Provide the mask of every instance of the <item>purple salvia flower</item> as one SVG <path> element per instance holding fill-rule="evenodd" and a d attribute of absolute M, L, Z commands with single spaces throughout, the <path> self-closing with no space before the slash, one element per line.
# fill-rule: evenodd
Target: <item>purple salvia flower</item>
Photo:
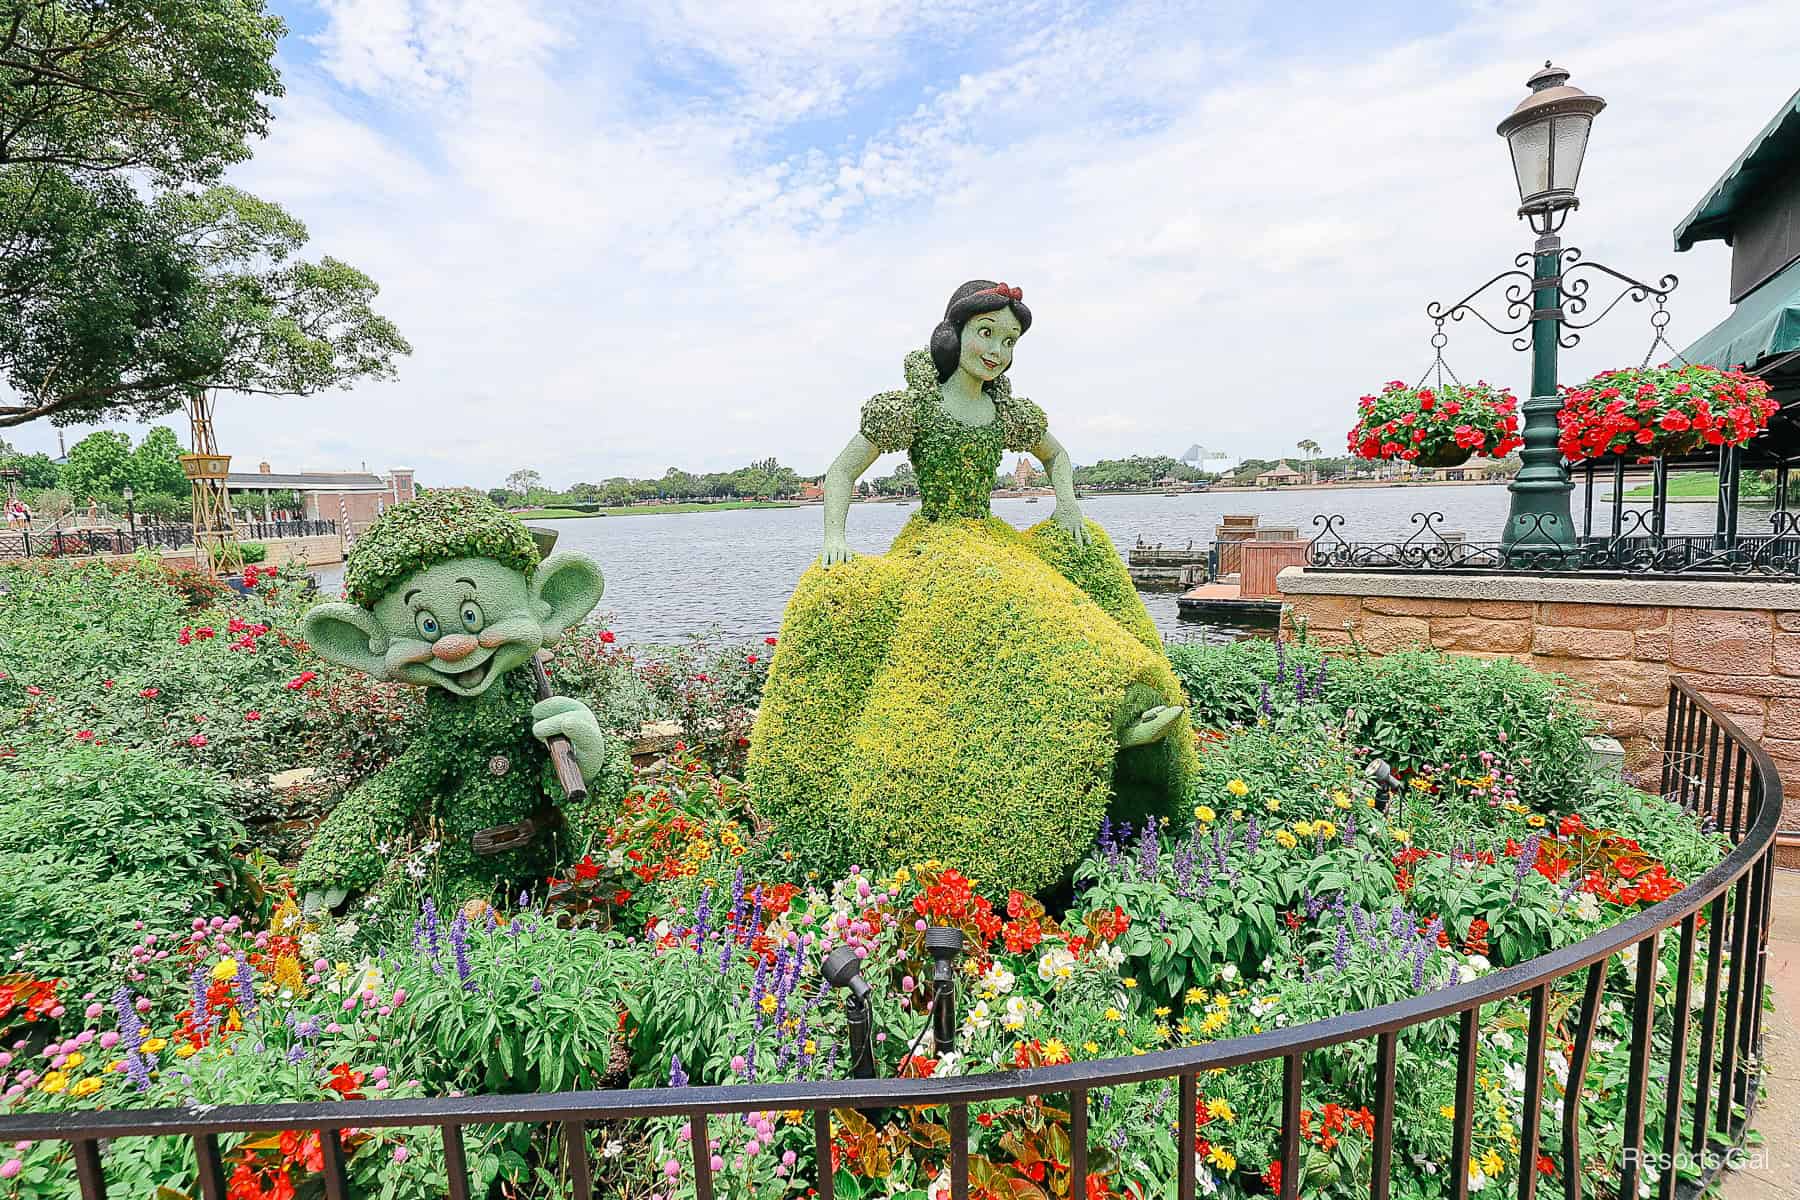
<path fill-rule="evenodd" d="M 541 978 L 534 976 L 531 987 L 533 994 L 540 994 L 543 990 L 543 984 Z"/>
<path fill-rule="evenodd" d="M 749 999 L 753 1017 L 753 1026 L 758 1032 L 762 1028 L 763 1020 L 761 1001 L 766 989 L 767 961 L 759 955 Z"/>
<path fill-rule="evenodd" d="M 196 1028 L 205 1031 L 209 1030 L 212 1019 L 207 1003 L 208 975 L 204 967 L 196 965 L 190 974 L 191 999 L 191 1019 Z"/>
<path fill-rule="evenodd" d="M 1261 838 L 1261 831 L 1254 813 L 1247 818 L 1245 830 L 1245 846 L 1246 854 L 1253 855 L 1257 853 Z"/>
<path fill-rule="evenodd" d="M 1304 704 L 1307 698 L 1308 686 L 1303 661 L 1296 660 L 1294 667 L 1294 680 L 1297 703 Z"/>
<path fill-rule="evenodd" d="M 735 943 L 735 925 L 732 930 L 728 930 L 722 939 L 722 947 L 719 965 L 719 973 L 722 977 L 728 972 L 732 962 Z"/>
<path fill-rule="evenodd" d="M 531 908 L 529 890 L 522 889 L 518 898 L 518 907 L 522 910 L 528 910 Z"/>
<path fill-rule="evenodd" d="M 1333 964 L 1336 970 L 1340 973 L 1344 972 L 1348 965 L 1350 946 L 1349 928 L 1347 924 L 1340 924 L 1333 953 Z"/>
<path fill-rule="evenodd" d="M 304 1045 L 296 1043 L 288 1049 L 284 1057 L 286 1062 L 290 1065 L 297 1065 L 304 1060 L 308 1052 Z"/>
<path fill-rule="evenodd" d="M 1156 834 L 1154 824 L 1147 822 L 1139 844 L 1137 870 L 1138 880 L 1153 880 L 1157 874 L 1159 858 L 1159 840 Z"/>
<path fill-rule="evenodd" d="M 1322 699 L 1327 678 L 1328 658 L 1321 657 L 1316 669 L 1313 680 L 1312 699 L 1317 700 Z"/>
<path fill-rule="evenodd" d="M 1286 683 L 1287 668 L 1285 650 L 1285 642 L 1278 633 L 1275 643 L 1277 670 L 1275 682 L 1279 685 Z"/>
<path fill-rule="evenodd" d="M 699 955 L 710 931 L 711 909 L 711 894 L 712 888 L 704 889 L 696 905 L 695 934 L 695 952 Z"/>
<path fill-rule="evenodd" d="M 1269 684 L 1265 683 L 1261 687 L 1258 707 L 1261 714 L 1266 717 L 1273 717 L 1275 712 L 1271 697 Z"/>
<path fill-rule="evenodd" d="M 239 956 L 237 960 L 235 979 L 238 995 L 239 1007 L 246 1020 L 254 1015 L 257 1004 L 254 985 L 255 973 L 244 958 Z"/>
<path fill-rule="evenodd" d="M 761 888 L 759 884 L 752 892 L 753 909 L 751 921 L 748 927 L 742 931 L 743 944 L 749 945 L 758 931 L 763 926 L 763 901 Z"/>
<path fill-rule="evenodd" d="M 1097 845 L 1102 852 L 1107 854 L 1116 853 L 1116 846 L 1112 841 L 1112 828 L 1110 816 L 1103 814 L 1102 821 L 1097 841 Z"/>
<path fill-rule="evenodd" d="M 732 910 L 730 920 L 732 935 L 735 939 L 746 914 L 745 899 L 745 882 L 744 869 L 739 866 L 735 876 L 732 891 Z"/>
<path fill-rule="evenodd" d="M 689 1080 L 688 1076 L 684 1070 L 678 1056 L 671 1056 L 671 1063 L 669 1087 L 683 1087 L 688 1086 Z"/>
<path fill-rule="evenodd" d="M 450 928 L 450 937 L 456 970 L 465 990 L 472 991 L 476 989 L 476 984 L 470 979 L 472 971 L 467 954 L 467 919 L 465 914 L 459 911 Z"/>
<path fill-rule="evenodd" d="M 438 938 L 439 920 L 435 903 L 431 897 L 427 895 L 422 904 L 423 922 L 427 956 L 431 959 L 433 973 L 441 973 L 442 967 L 438 959 L 440 946 Z"/>

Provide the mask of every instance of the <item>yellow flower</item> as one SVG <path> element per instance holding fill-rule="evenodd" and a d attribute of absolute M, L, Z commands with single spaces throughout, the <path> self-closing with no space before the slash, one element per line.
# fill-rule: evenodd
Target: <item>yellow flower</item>
<path fill-rule="evenodd" d="M 1159 1040 L 1167 1040 L 1171 1035 L 1171 1031 L 1169 1027 L 1166 1023 L 1159 1022 L 1153 1028 L 1153 1033 Z"/>
<path fill-rule="evenodd" d="M 1446 1119 L 1454 1119 L 1456 1115 L 1455 1104 L 1446 1104 L 1440 1107 L 1440 1114 Z"/>
<path fill-rule="evenodd" d="M 1184 997 L 1185 1003 L 1191 1005 L 1204 1004 L 1208 997 L 1208 993 L 1203 989 L 1195 987 L 1187 989 Z"/>
<path fill-rule="evenodd" d="M 1242 798 L 1248 794 L 1249 787 L 1242 779 L 1234 778 L 1226 784 L 1226 791 L 1235 797 Z"/>
<path fill-rule="evenodd" d="M 803 1046 L 803 1051 L 806 1055 L 811 1056 L 817 1054 L 817 1044 L 815 1040 L 808 1038 Z"/>
<path fill-rule="evenodd" d="M 1546 818 L 1541 814 L 1532 814 L 1526 818 L 1527 824 L 1533 827 L 1543 827 L 1546 823 Z"/>
<path fill-rule="evenodd" d="M 75 1083 L 69 1090 L 69 1096 L 73 1098 L 82 1098 L 91 1094 L 99 1089 L 102 1085 L 101 1080 L 97 1077 L 90 1076 Z"/>
<path fill-rule="evenodd" d="M 1303 820 L 1292 823 L 1292 828 L 1294 833 L 1300 836 L 1305 837 L 1311 836 L 1315 830 L 1314 822 Z"/>
<path fill-rule="evenodd" d="M 1409 785 L 1415 790 L 1421 792 L 1428 792 L 1432 790 L 1432 785 L 1429 780 L 1419 776 L 1414 776 L 1409 781 Z"/>
<path fill-rule="evenodd" d="M 1211 808 L 1205 805 L 1199 805 L 1194 808 L 1193 812 L 1194 818 L 1204 824 L 1211 824 L 1216 818 L 1216 812 Z"/>
<path fill-rule="evenodd" d="M 1133 989 L 1137 987 L 1137 982 L 1135 978 L 1127 977 L 1121 980 L 1122 985 L 1128 989 Z"/>
<path fill-rule="evenodd" d="M 1393 840 L 1400 843 L 1405 844 L 1410 842 L 1411 838 L 1410 832 L 1404 829 L 1396 828 L 1391 828 L 1389 831 Z"/>
<path fill-rule="evenodd" d="M 1484 1174 L 1491 1178 L 1498 1177 L 1504 1169 L 1504 1161 L 1495 1149 L 1489 1148 L 1480 1160 L 1480 1165 Z"/>
<path fill-rule="evenodd" d="M 1210 1148 L 1207 1160 L 1208 1162 L 1226 1172 L 1235 1171 L 1237 1163 L 1233 1155 L 1222 1147 L 1215 1145 Z"/>
<path fill-rule="evenodd" d="M 1330 821 L 1322 819 L 1314 822 L 1314 832 L 1320 836 L 1329 839 L 1335 837 L 1337 832 L 1335 824 Z"/>
<path fill-rule="evenodd" d="M 1235 1122 L 1235 1114 L 1228 1100 L 1222 1097 L 1207 1100 L 1207 1111 L 1210 1117 L 1224 1120 L 1229 1123 Z"/>
<path fill-rule="evenodd" d="M 80 1052 L 74 1052 L 66 1055 L 65 1067 L 69 1070 L 74 1070 L 83 1064 L 86 1060 L 85 1054 Z"/>
<path fill-rule="evenodd" d="M 1092 1041 L 1088 1041 L 1083 1044 L 1083 1048 L 1085 1052 L 1091 1055 L 1095 1055 L 1099 1053 L 1100 1049 L 1099 1045 Z"/>
<path fill-rule="evenodd" d="M 1289 849 L 1294 848 L 1298 843 L 1298 839 L 1286 829 L 1276 830 L 1275 839 L 1282 848 Z"/>
<path fill-rule="evenodd" d="M 1265 808 L 1271 812 L 1279 812 L 1281 803 L 1279 797 L 1271 797 L 1265 801 Z"/>
<path fill-rule="evenodd" d="M 195 1047 L 190 1043 L 179 1046 L 175 1052 L 177 1058 L 186 1059 L 191 1057 L 197 1052 Z"/>
<path fill-rule="evenodd" d="M 1154 1009 L 1154 1015 L 1161 1017 L 1165 1017 L 1169 1015 L 1171 1010 L 1166 1006 L 1159 1006 Z"/>
<path fill-rule="evenodd" d="M 1042 1051 L 1047 1061 L 1054 1063 L 1072 1058 L 1065 1044 L 1058 1039 L 1052 1038 L 1044 1042 L 1042 1046 Z"/>
<path fill-rule="evenodd" d="M 1352 802 L 1348 794 L 1341 790 L 1333 791 L 1332 798 L 1334 806 L 1340 809 L 1348 809 L 1352 806 Z"/>
<path fill-rule="evenodd" d="M 154 1037 L 143 1042 L 140 1048 L 144 1053 L 151 1054 L 158 1053 L 168 1045 L 166 1038 Z"/>
<path fill-rule="evenodd" d="M 1376 806 L 1376 799 L 1372 794 L 1364 797 L 1365 806 L 1370 809 L 1374 809 Z"/>
<path fill-rule="evenodd" d="M 1234 821 L 1240 821 L 1244 820 L 1244 811 L 1240 808 L 1236 809 L 1233 809 L 1231 816 Z"/>
<path fill-rule="evenodd" d="M 1184 1018 L 1177 1021 L 1176 1028 L 1179 1032 L 1185 1035 L 1190 1033 L 1191 1029 L 1188 1021 Z"/>
<path fill-rule="evenodd" d="M 776 996 L 771 993 L 765 992 L 759 1002 L 759 1006 L 765 1014 L 771 1014 L 775 1012 L 778 1006 L 778 1002 Z"/>
<path fill-rule="evenodd" d="M 1208 1034 L 1215 1033 L 1225 1025 L 1228 1018 L 1224 1012 L 1216 1011 L 1208 1014 L 1202 1023 L 1201 1028 L 1202 1032 Z"/>
<path fill-rule="evenodd" d="M 38 1085 L 40 1090 L 51 1094 L 63 1092 L 68 1087 L 68 1078 L 66 1072 L 59 1070 L 53 1070 L 45 1075 Z"/>
<path fill-rule="evenodd" d="M 211 979 L 216 982 L 223 981 L 233 978 L 237 974 L 238 966 L 235 959 L 223 958 L 211 969 Z"/>
<path fill-rule="evenodd" d="M 1123 1019 L 1122 1014 L 1116 1007 L 1109 1007 L 1105 1012 L 1105 1019 L 1112 1021 L 1119 1021 Z"/>

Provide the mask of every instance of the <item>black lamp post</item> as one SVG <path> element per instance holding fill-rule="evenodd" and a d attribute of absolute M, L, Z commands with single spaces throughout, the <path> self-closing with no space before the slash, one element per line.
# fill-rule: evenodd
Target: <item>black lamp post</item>
<path fill-rule="evenodd" d="M 135 494 L 133 488 L 128 484 L 122 488 L 122 497 L 127 504 L 128 512 L 128 524 L 133 544 L 135 548 L 135 515 L 134 504 Z"/>
<path fill-rule="evenodd" d="M 1518 213 L 1538 235 L 1532 250 L 1515 257 L 1515 269 L 1495 276 L 1453 305 L 1431 302 L 1426 311 L 1439 325 L 1471 314 L 1495 332 L 1512 336 L 1514 348 L 1532 351 L 1531 392 L 1522 406 L 1522 467 L 1510 485 L 1510 513 L 1501 539 L 1509 566 L 1574 567 L 1581 563 L 1569 499 L 1573 486 L 1558 444 L 1558 350 L 1579 344 L 1579 331 L 1596 323 L 1627 297 L 1638 303 L 1654 297 L 1660 306 L 1676 285 L 1676 277 L 1667 274 L 1654 286 L 1597 263 L 1582 261 L 1580 249 L 1563 247 L 1558 231 L 1579 203 L 1576 188 L 1593 120 L 1606 102 L 1569 84 L 1569 72 L 1548 63 L 1528 80 L 1531 91 L 1496 129 L 1508 142 L 1520 199 Z M 1590 320 L 1581 321 L 1592 280 L 1576 276 L 1585 269 L 1603 273 L 1626 286 Z M 1497 321 L 1482 314 L 1471 302 L 1497 284 L 1504 284 L 1505 314 Z"/>

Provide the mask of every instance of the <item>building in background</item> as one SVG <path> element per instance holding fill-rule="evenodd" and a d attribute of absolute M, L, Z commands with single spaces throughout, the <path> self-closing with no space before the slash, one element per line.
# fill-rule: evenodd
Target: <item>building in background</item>
<path fill-rule="evenodd" d="M 305 470 L 294 473 L 275 473 L 266 461 L 259 463 L 257 472 L 231 473 L 226 480 L 234 502 L 258 516 L 265 515 L 267 492 L 289 491 L 299 494 L 300 510 L 290 516 L 299 520 L 348 521 L 350 528 L 340 531 L 353 536 L 374 521 L 387 506 L 415 498 L 414 470 L 410 468 L 390 468 L 384 475 L 365 471 L 327 471 Z"/>

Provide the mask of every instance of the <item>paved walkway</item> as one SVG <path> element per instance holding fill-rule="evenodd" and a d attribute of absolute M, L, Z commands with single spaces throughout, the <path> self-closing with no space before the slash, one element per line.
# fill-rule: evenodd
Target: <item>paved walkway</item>
<path fill-rule="evenodd" d="M 1721 1193 L 1723 1200 L 1793 1200 L 1800 1197 L 1800 872 L 1777 871 L 1768 978 L 1774 991 L 1775 1009 L 1763 1018 L 1767 1075 L 1765 1094 L 1760 1099 L 1755 1127 L 1764 1140 L 1760 1147 L 1752 1148 L 1744 1169 L 1725 1176 Z"/>

